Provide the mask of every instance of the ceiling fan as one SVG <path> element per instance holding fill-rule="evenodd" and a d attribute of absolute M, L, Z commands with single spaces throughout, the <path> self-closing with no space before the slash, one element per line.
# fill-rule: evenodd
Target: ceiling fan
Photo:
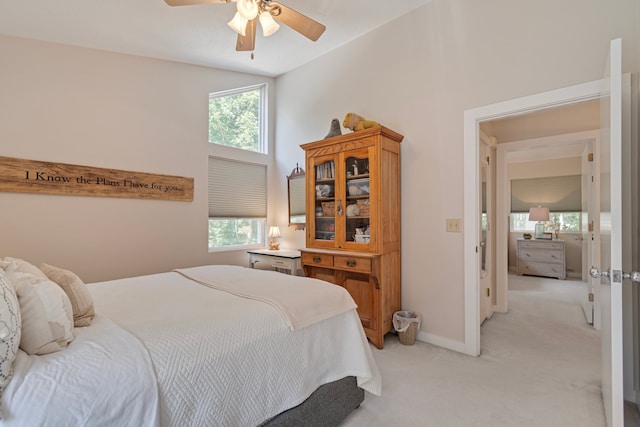
<path fill-rule="evenodd" d="M 170 6 L 178 6 L 237 2 L 237 12 L 228 25 L 238 33 L 236 51 L 254 51 L 257 22 L 259 19 L 265 38 L 276 32 L 280 26 L 277 21 L 281 22 L 313 41 L 315 41 L 322 35 L 326 28 L 324 25 L 292 9 L 277 2 L 268 0 L 164 0 Z"/>

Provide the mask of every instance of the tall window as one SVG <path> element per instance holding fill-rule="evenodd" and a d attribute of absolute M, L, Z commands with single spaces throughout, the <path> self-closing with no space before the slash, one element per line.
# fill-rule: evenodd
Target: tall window
<path fill-rule="evenodd" d="M 239 247 L 264 245 L 267 210 L 266 165 L 248 163 L 213 157 L 209 157 L 209 249 L 229 249 Z"/>
<path fill-rule="evenodd" d="M 233 158 L 223 157 L 209 157 L 208 177 L 209 213 L 208 232 L 209 250 L 224 250 L 265 245 L 267 206 L 267 159 L 262 164 L 260 159 L 268 152 L 265 134 L 266 98 L 266 84 L 243 88 L 209 94 L 209 142 L 246 151 L 232 154 Z M 214 152 L 223 150 L 212 149 Z"/>
<path fill-rule="evenodd" d="M 250 151 L 266 154 L 267 150 L 264 135 L 265 97 L 266 85 L 262 85 L 209 94 L 209 142 Z"/>

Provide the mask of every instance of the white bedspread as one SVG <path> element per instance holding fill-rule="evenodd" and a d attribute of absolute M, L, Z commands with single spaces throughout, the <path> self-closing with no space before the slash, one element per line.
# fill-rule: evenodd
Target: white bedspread
<path fill-rule="evenodd" d="M 21 427 L 32 426 L 81 426 L 94 427 L 99 426 L 150 427 L 159 425 L 159 403 L 157 383 L 148 353 L 137 339 L 98 312 L 90 327 L 75 329 L 76 337 L 66 350 L 41 356 L 30 356 L 20 350 L 17 356 L 14 375 L 4 392 L 1 401 L 3 418 L 0 425 Z"/>
<path fill-rule="evenodd" d="M 348 376 L 357 376 L 359 386 L 375 394 L 380 394 L 381 380 L 358 316 L 354 309 L 293 331 L 286 320 L 273 305 L 203 286 L 176 272 L 172 272 L 89 285 L 98 312 L 108 316 L 143 342 L 152 359 L 160 390 L 161 424 L 168 426 L 254 426 L 271 417 L 302 402 L 320 385 Z M 288 276 L 275 272 L 261 271 L 268 280 L 277 280 Z"/>
<path fill-rule="evenodd" d="M 308 279 L 301 281 L 299 277 L 287 275 L 263 274 L 263 271 L 230 265 L 207 265 L 205 266 L 174 270 L 182 275 L 203 285 L 244 297 L 264 302 L 271 305 L 280 312 L 292 330 L 303 328 L 317 322 L 353 309 L 357 307 L 351 296 L 342 288 L 317 279 Z"/>

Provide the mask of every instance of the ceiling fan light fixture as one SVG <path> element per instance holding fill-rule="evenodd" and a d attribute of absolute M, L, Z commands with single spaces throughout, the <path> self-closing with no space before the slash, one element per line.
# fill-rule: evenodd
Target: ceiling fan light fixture
<path fill-rule="evenodd" d="M 248 21 L 256 18 L 259 11 L 259 7 L 258 3 L 254 0 L 237 0 L 237 10 L 240 15 Z"/>
<path fill-rule="evenodd" d="M 275 20 L 269 11 L 264 11 L 260 14 L 259 19 L 263 32 L 264 37 L 267 37 L 275 33 L 281 27 Z"/>
<path fill-rule="evenodd" d="M 246 37 L 246 29 L 248 20 L 242 16 L 238 11 L 232 19 L 232 20 L 228 22 L 229 27 L 230 27 L 239 34 Z"/>

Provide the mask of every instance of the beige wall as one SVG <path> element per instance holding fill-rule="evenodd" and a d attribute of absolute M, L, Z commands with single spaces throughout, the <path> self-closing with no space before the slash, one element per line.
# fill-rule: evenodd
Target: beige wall
<path fill-rule="evenodd" d="M 207 156 L 217 152 L 208 142 L 208 96 L 210 92 L 266 82 L 273 84 L 271 79 L 176 63 L 0 36 L 0 155 L 31 159 L 191 177 L 195 178 L 194 201 L 187 202 L 0 193 L 0 256 L 22 257 L 36 263 L 45 262 L 74 270 L 87 282 L 165 271 L 178 267 L 215 263 L 249 264 L 245 252 L 208 253 L 207 230 Z"/>
<path fill-rule="evenodd" d="M 304 233 L 286 228 L 286 176 L 303 157 L 299 144 L 325 137 L 332 119 L 353 111 L 406 135 L 402 148 L 403 308 L 422 312 L 424 321 L 419 338 L 454 348 L 464 339 L 463 233 L 445 233 L 445 218 L 463 218 L 463 113 L 467 109 L 601 78 L 609 40 L 618 36 L 624 38 L 624 71 L 640 71 L 640 4 L 635 0 L 519 0 L 515 1 L 435 0 L 410 14 L 277 79 L 271 87 L 274 137 L 276 158 L 269 187 L 270 223 L 281 226 L 283 247 L 304 247 Z M 15 194 L 0 194 L 0 253 L 72 268 L 88 281 L 151 273 L 177 267 L 210 263 L 247 263 L 244 252 L 208 254 L 206 238 L 206 155 L 212 151 L 207 142 L 206 105 L 208 92 L 264 82 L 270 79 L 130 56 L 0 37 L 0 155 L 195 177 L 195 200 L 191 203 Z"/>
<path fill-rule="evenodd" d="M 636 0 L 562 0 L 519 1 L 434 0 L 410 14 L 278 79 L 276 128 L 278 161 L 291 168 L 304 158 L 298 144 L 324 138 L 333 117 L 342 119 L 347 112 L 353 111 L 406 135 L 402 146 L 402 278 L 403 308 L 420 312 L 424 317 L 419 339 L 456 349 L 464 339 L 463 234 L 445 232 L 446 219 L 463 217 L 463 115 L 465 110 L 502 101 L 599 79 L 602 75 L 610 38 L 624 37 L 625 71 L 639 71 L 640 5 Z M 291 232 L 292 245 L 304 246 L 304 235 Z"/>

